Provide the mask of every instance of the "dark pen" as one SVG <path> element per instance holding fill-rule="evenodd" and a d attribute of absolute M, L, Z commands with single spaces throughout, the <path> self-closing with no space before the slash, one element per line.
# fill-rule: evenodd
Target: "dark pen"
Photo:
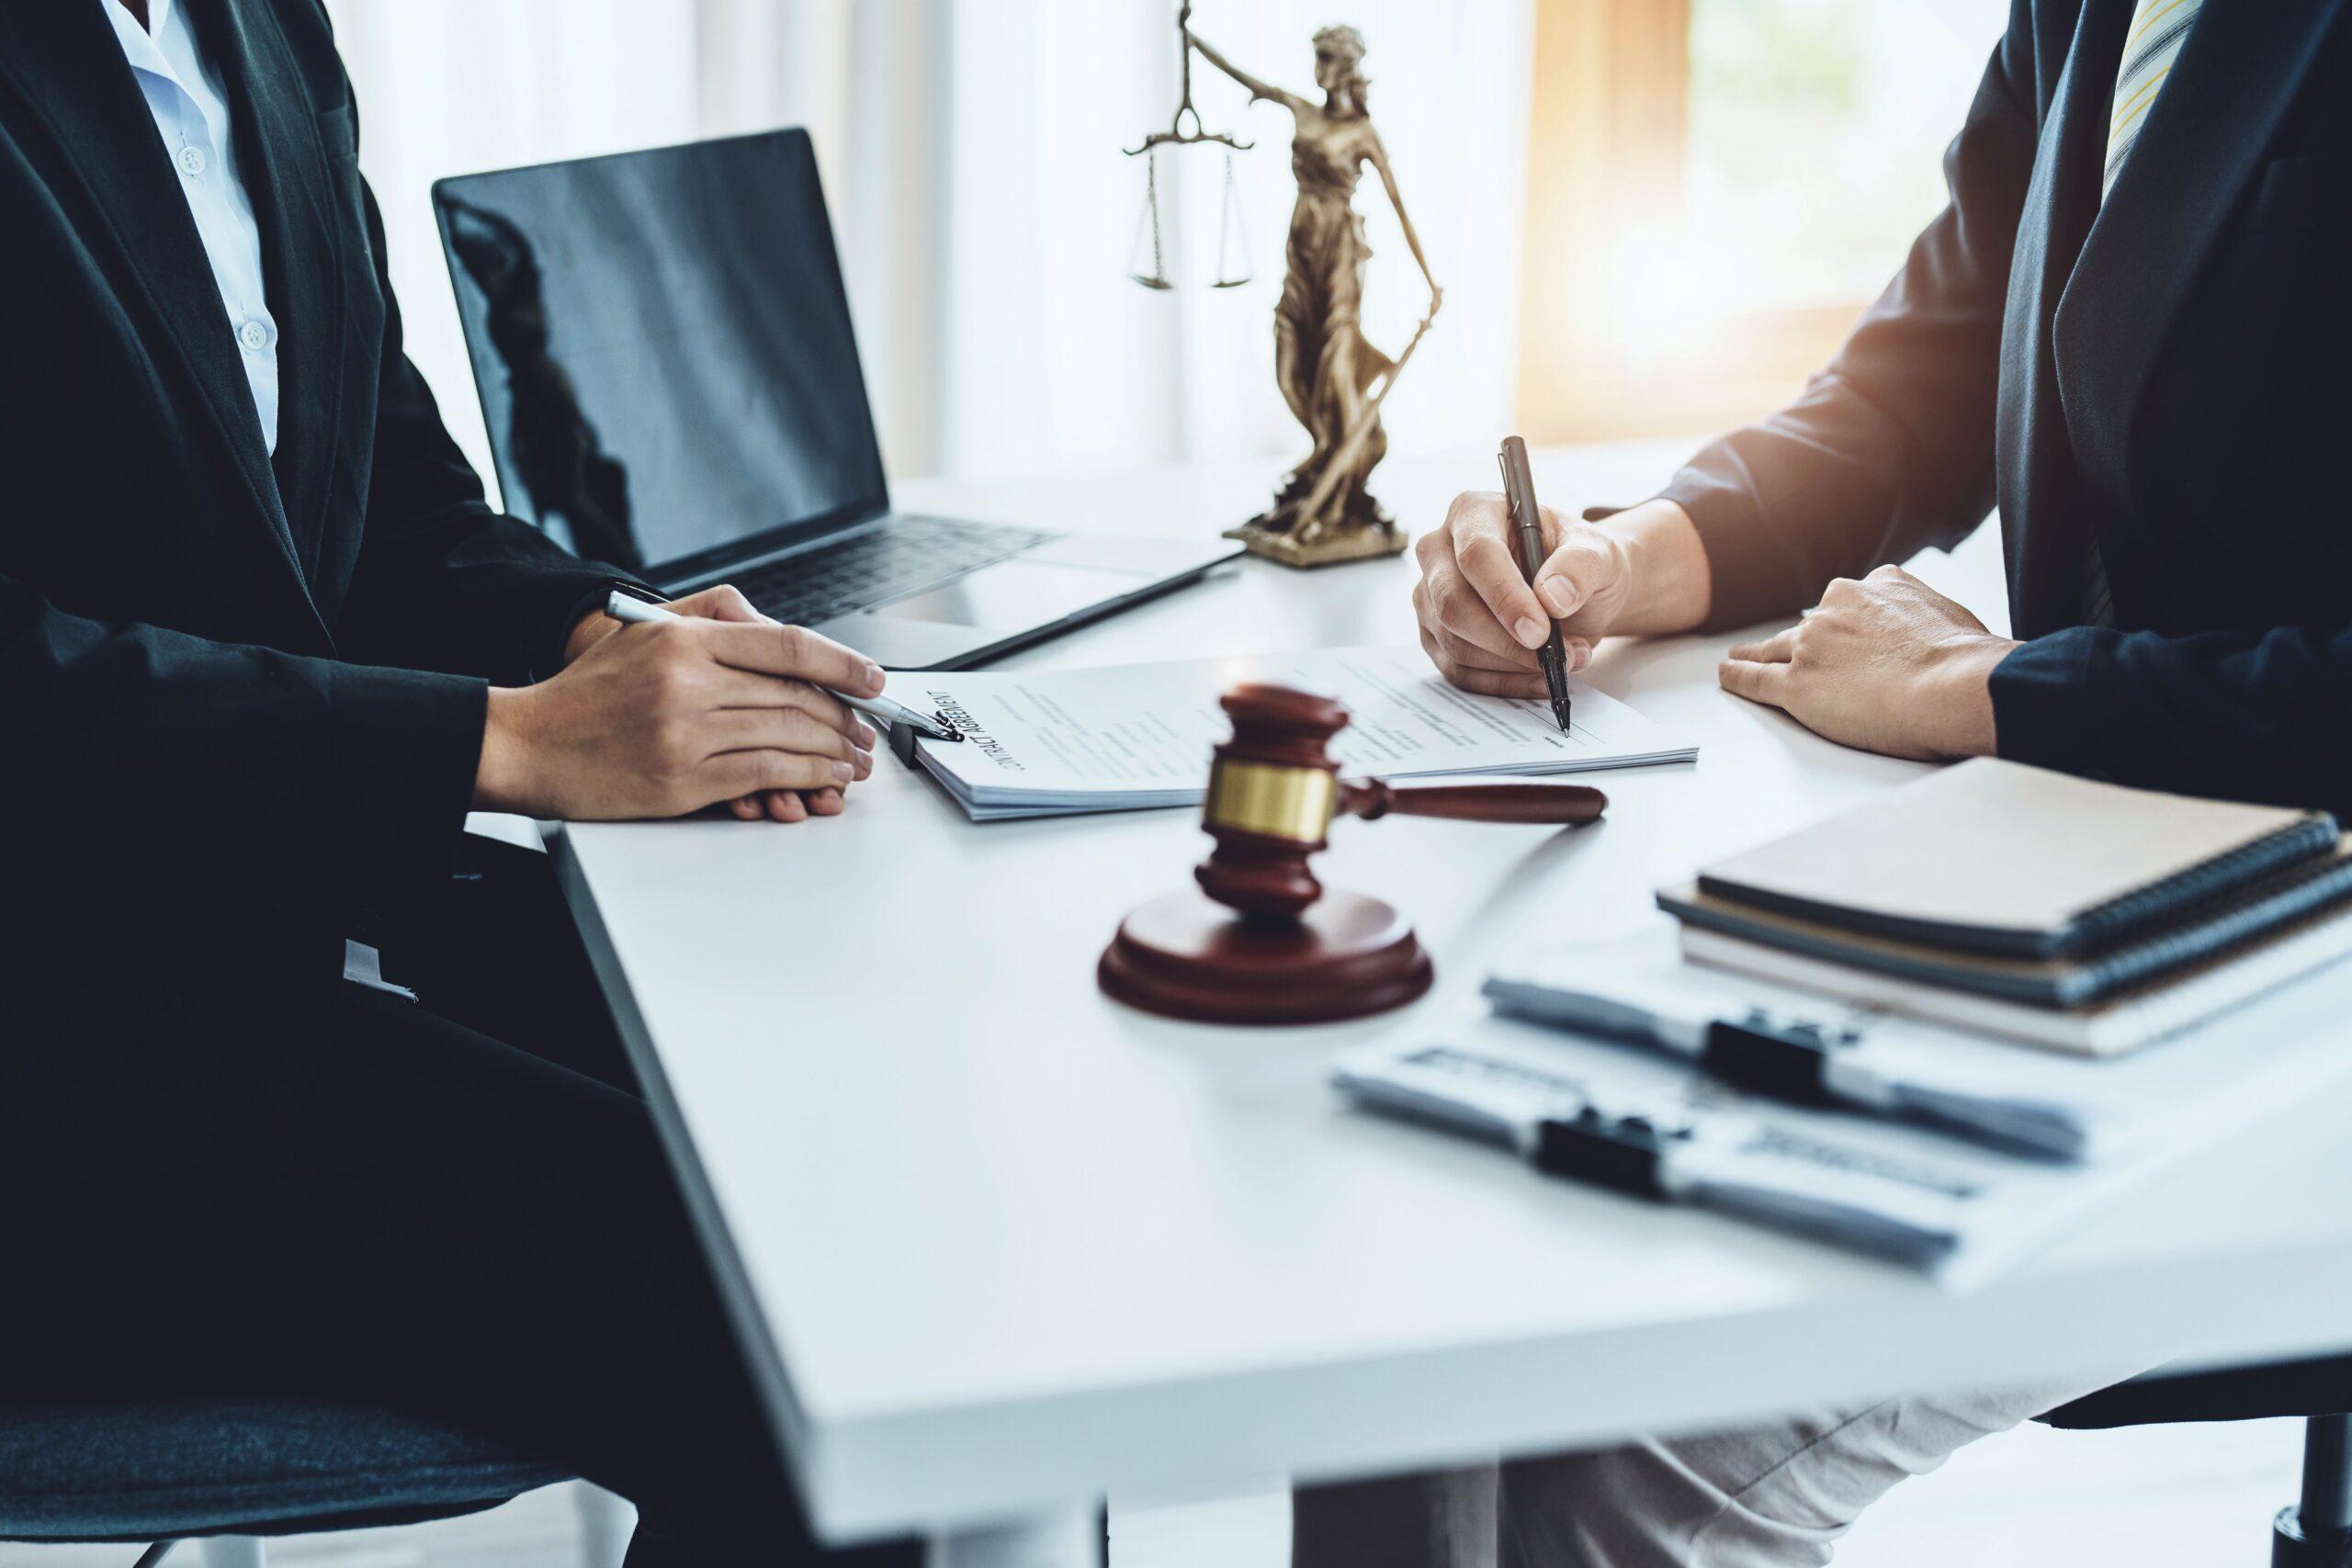
<path fill-rule="evenodd" d="M 1538 505 L 1524 441 L 1512 434 L 1503 439 L 1499 458 L 1513 540 L 1521 570 L 1532 590 L 1545 555 Z M 1537 651 L 1554 715 L 1561 732 L 1567 733 L 1571 725 L 1566 650 L 1559 623 L 1545 611 L 1551 629 L 1547 642 Z"/>

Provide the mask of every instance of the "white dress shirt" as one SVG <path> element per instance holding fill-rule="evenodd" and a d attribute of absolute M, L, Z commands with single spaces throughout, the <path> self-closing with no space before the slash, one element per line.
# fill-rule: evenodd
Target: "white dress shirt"
<path fill-rule="evenodd" d="M 227 102 L 220 76 L 198 50 L 190 22 L 175 0 L 149 0 L 149 28 L 144 30 L 119 0 L 97 0 L 111 21 L 172 162 L 205 248 L 240 355 L 266 448 L 274 455 L 278 433 L 277 326 L 266 304 L 260 236 L 253 207 L 237 169 Z M 414 1000 L 414 993 L 382 979 L 377 951 L 356 941 L 345 940 L 345 978 Z"/>
<path fill-rule="evenodd" d="M 220 74 L 199 52 L 190 22 L 177 0 L 149 0 L 149 28 L 143 29 L 120 0 L 98 0 L 111 23 L 154 120 L 207 253 L 245 374 L 266 446 L 274 456 L 278 415 L 277 326 L 266 306 L 260 237 L 253 207 L 236 164 L 229 110 Z"/>

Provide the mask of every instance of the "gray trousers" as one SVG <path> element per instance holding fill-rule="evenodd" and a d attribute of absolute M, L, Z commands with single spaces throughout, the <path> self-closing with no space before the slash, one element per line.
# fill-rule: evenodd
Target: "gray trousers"
<path fill-rule="evenodd" d="M 1755 1428 L 1689 1438 L 1650 1438 L 1610 1449 L 1453 1471 L 1298 1490 L 1294 1497 L 1293 1568 L 1813 1568 L 1830 1562 L 1835 1543 L 1864 1509 L 1900 1480 L 1935 1469 L 1960 1447 L 2118 1380 L 2126 1371 L 2038 1386 L 1931 1397 L 1904 1396 L 1850 1408 L 1827 1408 Z"/>

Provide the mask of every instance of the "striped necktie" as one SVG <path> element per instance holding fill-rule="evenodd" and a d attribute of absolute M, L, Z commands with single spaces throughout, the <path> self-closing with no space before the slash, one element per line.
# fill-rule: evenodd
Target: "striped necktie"
<path fill-rule="evenodd" d="M 2204 0 L 2136 0 L 2112 101 L 2102 180 L 2102 202 L 2112 187 L 2121 166 L 2136 144 L 2152 107 L 2162 91 Z M 2089 625 L 2107 626 L 2114 620 L 2110 590 L 2096 540 L 2087 544 L 2084 575 L 2084 613 Z"/>
<path fill-rule="evenodd" d="M 2199 12 L 2204 0 L 2137 0 L 2126 40 L 2121 66 L 2112 99 L 2102 187 L 2102 200 L 2110 189 L 2122 164 L 2132 150 Z"/>

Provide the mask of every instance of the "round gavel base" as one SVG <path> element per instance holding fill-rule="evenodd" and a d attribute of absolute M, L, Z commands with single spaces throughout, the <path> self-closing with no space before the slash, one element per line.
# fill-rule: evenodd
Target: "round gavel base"
<path fill-rule="evenodd" d="M 1412 1001 L 1429 989 L 1434 976 L 1430 961 L 1399 911 L 1381 899 L 1332 890 L 1295 920 L 1243 917 L 1193 888 L 1144 903 L 1128 915 L 1100 961 L 1097 979 L 1105 992 L 1120 1001 L 1154 1013 L 1197 1021 L 1263 1024 L 1323 1022 L 1372 1015 Z"/>

